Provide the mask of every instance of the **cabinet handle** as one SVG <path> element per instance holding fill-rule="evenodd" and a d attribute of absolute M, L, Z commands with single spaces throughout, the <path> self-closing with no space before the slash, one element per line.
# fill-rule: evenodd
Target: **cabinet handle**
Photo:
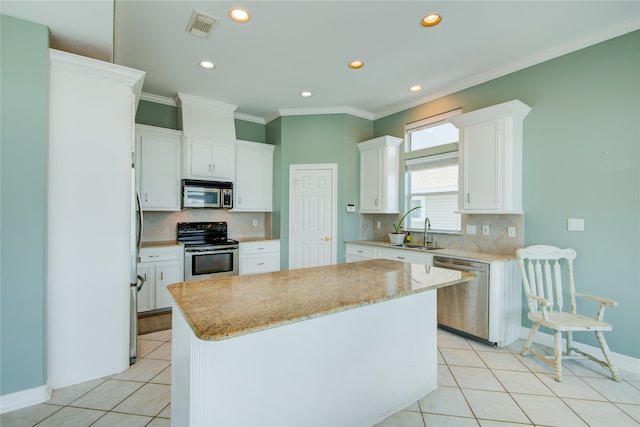
<path fill-rule="evenodd" d="M 404 259 L 406 258 L 402 256 L 398 256 L 397 259 L 405 260 Z"/>
<path fill-rule="evenodd" d="M 263 250 L 266 248 L 262 247 L 258 247 L 260 248 L 256 248 L 256 250 Z"/>
<path fill-rule="evenodd" d="M 260 266 L 264 265 L 264 262 L 260 262 L 262 263 L 259 263 L 256 265 Z"/>
<path fill-rule="evenodd" d="M 212 165 L 211 164 L 207 165 L 209 166 L 209 171 L 211 174 L 212 170 Z"/>
<path fill-rule="evenodd" d="M 147 274 L 146 273 L 144 274 L 143 275 L 145 282 L 147 282 Z"/>
<path fill-rule="evenodd" d="M 215 173 L 216 166 L 214 163 L 212 166 L 212 172 Z"/>
<path fill-rule="evenodd" d="M 470 193 L 467 193 L 467 203 L 470 203 Z"/>
<path fill-rule="evenodd" d="M 374 204 L 376 205 L 374 206 L 378 206 L 378 198 L 375 198 Z"/>
<path fill-rule="evenodd" d="M 145 202 L 148 202 L 148 193 L 145 193 Z"/>
<path fill-rule="evenodd" d="M 242 197 L 238 197 L 238 204 L 241 205 L 242 203 Z"/>
<path fill-rule="evenodd" d="M 365 251 L 361 250 L 357 250 L 358 253 L 362 253 Z"/>
<path fill-rule="evenodd" d="M 326 236 L 325 237 L 320 240 L 326 241 L 330 241 L 331 240 L 330 237 Z"/>
<path fill-rule="evenodd" d="M 158 258 L 161 256 L 159 255 L 150 255 L 147 257 L 152 258 Z"/>

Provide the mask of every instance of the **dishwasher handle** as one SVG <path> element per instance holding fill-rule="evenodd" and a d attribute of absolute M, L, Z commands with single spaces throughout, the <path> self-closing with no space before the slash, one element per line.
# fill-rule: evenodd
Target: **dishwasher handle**
<path fill-rule="evenodd" d="M 476 271 L 481 272 L 486 271 L 486 267 L 480 267 L 468 266 L 457 264 L 447 263 L 441 262 L 434 260 L 433 262 L 433 266 L 438 267 L 447 268 L 452 270 L 467 271 Z"/>

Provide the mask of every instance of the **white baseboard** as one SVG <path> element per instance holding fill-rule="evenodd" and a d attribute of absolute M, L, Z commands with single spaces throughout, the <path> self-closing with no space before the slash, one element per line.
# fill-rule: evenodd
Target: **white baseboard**
<path fill-rule="evenodd" d="M 640 359 L 614 352 L 610 352 L 614 364 L 618 370 L 621 370 L 636 373 L 640 373 Z M 596 347 L 578 342 L 576 342 L 574 337 L 573 347 L 586 352 L 600 359 L 604 359 L 600 347 Z M 554 338 L 552 334 L 546 333 L 539 330 L 534 337 L 533 342 L 537 344 L 547 346 L 553 348 L 554 344 Z M 530 330 L 530 328 L 522 327 L 520 337 L 526 340 Z M 562 338 L 563 350 L 566 345 L 566 339 Z"/>
<path fill-rule="evenodd" d="M 48 385 L 44 385 L 38 387 L 0 396 L 0 414 L 24 408 L 33 405 L 48 401 L 51 397 L 52 390 Z"/>

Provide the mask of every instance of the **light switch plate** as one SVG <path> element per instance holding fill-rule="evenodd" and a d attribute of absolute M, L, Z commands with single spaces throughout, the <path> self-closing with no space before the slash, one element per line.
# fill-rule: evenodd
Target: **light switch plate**
<path fill-rule="evenodd" d="M 568 230 L 571 231 L 584 231 L 584 219 L 573 218 L 569 218 L 568 221 Z"/>
<path fill-rule="evenodd" d="M 490 226 L 488 225 L 483 225 L 482 228 L 482 234 L 485 235 L 489 235 L 490 233 Z"/>
<path fill-rule="evenodd" d="M 516 237 L 516 227 L 512 226 L 509 226 L 507 230 L 508 232 L 508 237 Z"/>
<path fill-rule="evenodd" d="M 466 228 L 466 234 L 475 235 L 476 233 L 476 225 L 467 225 Z"/>

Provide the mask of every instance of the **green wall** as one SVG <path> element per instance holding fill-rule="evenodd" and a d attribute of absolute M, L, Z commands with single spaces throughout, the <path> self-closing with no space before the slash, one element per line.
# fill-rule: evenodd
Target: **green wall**
<path fill-rule="evenodd" d="M 640 322 L 640 279 L 637 271 L 640 259 L 640 30 L 625 35 L 381 119 L 374 123 L 375 136 L 387 134 L 402 137 L 405 123 L 460 107 L 466 112 L 517 98 L 533 108 L 524 123 L 523 201 L 525 216 L 525 245 L 548 244 L 576 249 L 578 253 L 575 268 L 576 285 L 580 292 L 614 299 L 620 303 L 619 307 L 607 310 L 605 320 L 614 325 L 613 332 L 605 334 L 612 351 L 640 358 L 640 340 L 637 335 Z M 585 218 L 585 232 L 567 232 L 567 218 Z M 576 334 L 575 340 L 598 347 L 592 333 Z M 585 314 L 595 313 L 598 309 L 592 304 L 579 301 L 578 309 Z M 524 304 L 523 324 L 529 327 Z"/>
<path fill-rule="evenodd" d="M 1 197 L 0 227 L 1 241 L 0 264 L 0 321 L 1 325 L 0 348 L 0 396 L 41 386 L 46 384 L 45 275 L 46 219 L 46 154 L 49 68 L 49 33 L 47 27 L 7 16 L 0 15 L 1 61 L 0 65 L 1 85 L 1 168 L 0 175 Z"/>
<path fill-rule="evenodd" d="M 372 125 L 370 121 L 345 114 L 331 114 L 327 115 L 309 115 L 281 117 L 267 125 L 267 140 L 276 146 L 274 157 L 274 193 L 273 234 L 281 238 L 281 269 L 287 269 L 289 257 L 288 237 L 289 211 L 288 191 L 289 179 L 289 165 L 296 164 L 334 163 L 338 165 L 337 225 L 338 234 L 337 251 L 337 262 L 344 262 L 344 239 L 358 239 L 358 219 L 355 213 L 346 214 L 345 207 L 347 201 L 357 201 L 359 176 L 359 164 L 356 143 L 372 136 Z"/>

